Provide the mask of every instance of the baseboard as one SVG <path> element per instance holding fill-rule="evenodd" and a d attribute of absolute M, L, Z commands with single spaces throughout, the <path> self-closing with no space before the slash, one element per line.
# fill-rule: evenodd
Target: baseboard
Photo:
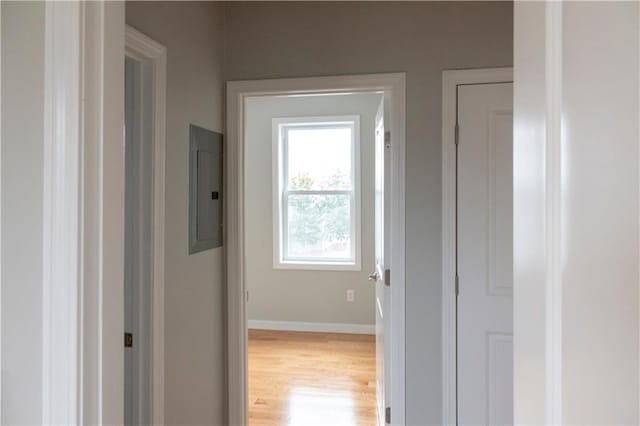
<path fill-rule="evenodd" d="M 375 334 L 375 325 L 361 324 L 329 323 L 302 322 L 282 321 L 256 320 L 248 320 L 248 329 L 254 329 L 271 330 L 294 331 L 321 332 L 360 334 Z"/>

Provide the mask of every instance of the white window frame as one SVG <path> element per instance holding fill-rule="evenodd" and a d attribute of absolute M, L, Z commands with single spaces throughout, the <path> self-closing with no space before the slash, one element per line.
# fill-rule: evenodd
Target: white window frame
<path fill-rule="evenodd" d="M 341 115 L 339 116 L 325 116 L 274 118 L 272 122 L 272 128 L 273 216 L 273 269 L 325 270 L 342 271 L 361 271 L 361 198 L 360 153 L 360 115 Z M 298 191 L 305 194 L 344 194 L 349 193 L 351 197 L 351 259 L 346 260 L 338 259 L 285 259 L 286 243 L 285 233 L 288 228 L 286 210 L 287 196 L 299 192 L 286 190 L 286 145 L 285 130 L 290 127 L 313 128 L 323 127 L 328 128 L 332 126 L 341 127 L 347 125 L 352 128 L 351 159 L 351 177 L 353 184 L 352 190 L 338 190 Z"/>

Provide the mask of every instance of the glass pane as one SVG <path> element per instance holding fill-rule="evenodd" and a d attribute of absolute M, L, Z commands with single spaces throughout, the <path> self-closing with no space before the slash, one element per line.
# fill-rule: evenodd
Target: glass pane
<path fill-rule="evenodd" d="M 348 190 L 352 188 L 351 175 L 351 145 L 352 131 L 351 127 L 335 128 L 303 128 L 287 127 L 288 144 L 287 173 L 289 190 Z"/>
<path fill-rule="evenodd" d="M 285 260 L 305 259 L 330 260 L 351 260 L 351 214 L 350 195 L 346 194 L 332 195 L 325 194 L 319 195 L 288 195 L 288 242 Z"/>

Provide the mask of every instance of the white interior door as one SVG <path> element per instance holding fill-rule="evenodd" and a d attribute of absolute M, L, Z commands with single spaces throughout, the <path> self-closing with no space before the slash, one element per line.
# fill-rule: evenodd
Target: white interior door
<path fill-rule="evenodd" d="M 512 83 L 461 85 L 458 89 L 458 122 L 459 126 L 457 208 L 457 269 L 459 280 L 459 292 L 457 301 L 458 365 L 458 424 L 463 425 L 502 425 L 513 424 L 513 167 L 512 151 L 513 102 Z"/>
<path fill-rule="evenodd" d="M 376 387 L 378 414 L 378 425 L 384 425 L 386 408 L 390 406 L 388 392 L 385 392 L 385 387 L 389 382 L 389 368 L 385 368 L 390 358 L 389 344 L 390 340 L 386 334 L 386 330 L 390 330 L 389 325 L 389 305 L 390 299 L 386 273 L 388 258 L 388 244 L 389 240 L 385 234 L 388 230 L 389 205 L 387 196 L 389 185 L 389 161 L 388 148 L 385 141 L 384 110 L 384 98 L 377 111 L 375 123 L 375 261 L 376 269 L 371 276 L 375 282 L 376 293 Z"/>

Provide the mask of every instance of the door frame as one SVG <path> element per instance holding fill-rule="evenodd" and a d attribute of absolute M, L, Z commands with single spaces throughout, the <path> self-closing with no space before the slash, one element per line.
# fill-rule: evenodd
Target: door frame
<path fill-rule="evenodd" d="M 1 227 L 2 219 L 2 178 L 1 180 L 2 172 L 2 154 L 2 107 L 0 102 L 0 423 L 2 423 L 2 401 L 3 403 L 2 394 L 2 335 L 2 291 L 2 252 L 1 248 L 2 234 L 2 225 Z M 2 68 L 0 65 L 0 100 L 2 99 Z M 2 32 L 2 6 L 0 3 L 0 39 Z M 2 44 L 0 41 L 0 63 L 2 56 Z"/>
<path fill-rule="evenodd" d="M 151 294 L 143 295 L 151 298 L 152 337 L 151 341 L 152 353 L 150 357 L 143 356 L 145 362 L 150 362 L 152 367 L 150 387 L 152 391 L 151 404 L 153 424 L 160 425 L 164 424 L 164 276 L 165 179 L 165 166 L 166 146 L 165 137 L 166 121 L 166 62 L 167 52 L 166 47 L 127 24 L 125 30 L 125 56 L 136 60 L 148 65 L 148 72 L 143 73 L 142 79 L 150 78 L 152 113 L 151 135 L 152 147 L 152 190 L 153 198 L 151 203 L 152 233 L 152 252 L 151 259 L 152 267 Z M 142 400 L 142 395 L 137 394 L 138 401 Z"/>
<path fill-rule="evenodd" d="M 228 332 L 228 392 L 229 424 L 246 426 L 248 418 L 248 398 L 246 289 L 244 279 L 245 264 L 244 203 L 245 176 L 244 103 L 245 98 L 255 96 L 317 94 L 382 91 L 390 96 L 390 126 L 392 137 L 391 156 L 391 266 L 393 281 L 391 288 L 391 367 L 393 380 L 390 387 L 392 411 L 392 424 L 405 425 L 405 165 L 405 73 L 360 75 L 239 81 L 227 82 L 227 153 L 225 165 L 226 191 L 226 224 L 225 229 Z"/>
<path fill-rule="evenodd" d="M 456 152 L 457 90 L 459 85 L 513 82 L 513 68 L 509 67 L 493 68 L 454 70 L 444 70 L 442 76 L 442 352 L 442 386 L 443 404 L 442 408 L 444 425 L 457 425 L 457 312 L 456 289 L 457 219 L 457 157 Z"/>
<path fill-rule="evenodd" d="M 42 424 L 121 424 L 123 417 L 123 299 L 124 170 L 123 145 L 124 89 L 124 4 L 119 2 L 46 2 L 45 7 L 45 49 L 43 249 Z"/>

